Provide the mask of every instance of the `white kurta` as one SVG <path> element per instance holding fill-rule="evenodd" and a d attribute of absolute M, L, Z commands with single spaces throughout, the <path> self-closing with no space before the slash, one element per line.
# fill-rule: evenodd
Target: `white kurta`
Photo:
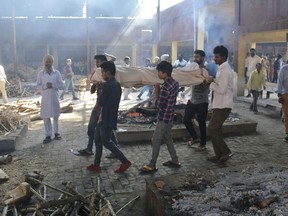
<path fill-rule="evenodd" d="M 41 103 L 41 108 L 40 115 L 42 119 L 46 118 L 59 117 L 60 115 L 60 107 L 58 89 L 63 89 L 64 85 L 61 75 L 59 71 L 55 70 L 49 75 L 45 70 L 43 70 L 39 72 L 37 80 L 37 90 L 41 91 L 42 98 Z M 52 88 L 47 89 L 47 82 L 51 82 L 52 84 Z"/>

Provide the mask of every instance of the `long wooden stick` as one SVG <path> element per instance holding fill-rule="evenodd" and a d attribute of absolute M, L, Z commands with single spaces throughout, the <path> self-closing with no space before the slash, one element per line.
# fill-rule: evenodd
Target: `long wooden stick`
<path fill-rule="evenodd" d="M 39 180 L 32 177 L 28 177 L 29 180 L 34 181 L 42 185 L 44 185 L 52 189 L 67 195 L 69 196 L 73 196 L 74 195 L 63 190 L 57 188 L 47 183 L 40 181 Z"/>
<path fill-rule="evenodd" d="M 86 203 L 89 201 L 83 200 L 83 198 L 81 196 L 77 195 L 75 196 L 73 196 L 66 199 L 56 200 L 54 200 L 48 201 L 44 203 L 40 203 L 36 204 L 36 208 L 39 209 L 43 209 L 52 207 L 56 207 L 61 206 L 66 204 L 75 202 L 76 201 L 80 201 L 84 203 Z"/>
<path fill-rule="evenodd" d="M 116 212 L 116 215 L 131 203 L 139 199 L 141 197 L 139 196 L 138 196 L 134 198 L 127 203 Z"/>

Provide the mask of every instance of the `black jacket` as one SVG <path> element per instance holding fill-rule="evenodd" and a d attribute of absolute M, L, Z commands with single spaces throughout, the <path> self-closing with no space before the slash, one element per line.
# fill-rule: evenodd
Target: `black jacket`
<path fill-rule="evenodd" d="M 111 78 L 111 79 L 103 84 L 102 92 L 99 98 L 99 104 L 102 108 L 102 127 L 109 129 L 113 129 L 116 130 L 117 128 L 117 120 L 119 105 L 121 97 L 122 90 L 120 84 L 115 78 Z"/>

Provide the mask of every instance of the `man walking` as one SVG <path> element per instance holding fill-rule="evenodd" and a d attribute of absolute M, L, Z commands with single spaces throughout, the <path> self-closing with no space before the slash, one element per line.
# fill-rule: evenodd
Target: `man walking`
<path fill-rule="evenodd" d="M 184 122 L 185 125 L 187 130 L 191 136 L 193 140 L 189 142 L 190 145 L 198 143 L 200 143 L 198 150 L 206 150 L 206 121 L 208 110 L 208 106 L 209 102 L 208 98 L 209 90 L 209 85 L 206 83 L 201 83 L 201 84 L 194 86 L 192 86 L 192 93 L 191 100 L 189 100 L 187 104 L 185 109 Z M 194 68 L 196 69 L 200 68 L 204 68 L 205 52 L 202 50 L 196 50 L 194 53 L 194 61 L 198 64 L 198 68 Z M 197 120 L 199 124 L 200 136 L 201 139 L 199 139 L 192 122 L 192 119 L 196 117 L 194 116 L 197 115 Z M 206 74 L 202 74 L 206 77 L 208 77 L 208 71 Z"/>
<path fill-rule="evenodd" d="M 246 85 L 249 79 L 249 77 L 252 71 L 254 71 L 256 69 L 256 65 L 257 63 L 261 63 L 261 58 L 257 55 L 256 54 L 256 50 L 253 48 L 251 48 L 250 51 L 250 56 L 247 57 L 245 61 L 245 75 L 244 73 L 245 79 L 245 83 Z M 249 91 L 248 94 L 246 97 L 251 97 L 251 93 Z"/>
<path fill-rule="evenodd" d="M 79 153 L 83 155 L 93 155 L 93 147 L 95 132 L 95 128 L 96 128 L 100 110 L 99 102 L 99 98 L 101 93 L 103 83 L 93 83 L 90 90 L 91 94 L 95 93 L 96 90 L 97 98 L 96 103 L 91 113 L 87 131 L 88 139 L 88 143 L 86 148 L 81 150 L 79 150 Z M 99 68 L 102 63 L 107 61 L 107 59 L 105 55 L 95 55 L 94 60 L 95 58 L 96 63 L 95 68 L 89 77 L 91 79 L 97 68 Z M 117 145 L 117 140 L 114 131 L 112 131 L 111 138 L 113 142 Z M 115 156 L 113 155 L 106 156 L 110 158 L 115 158 Z"/>
<path fill-rule="evenodd" d="M 261 69 L 262 69 L 262 65 L 261 63 L 257 63 L 256 66 L 256 70 L 253 71 L 250 76 L 247 84 L 248 90 L 252 93 L 253 99 L 252 103 L 250 107 L 250 111 L 253 111 L 255 115 L 256 114 L 258 113 L 257 102 L 259 95 L 263 88 L 264 87 L 265 89 L 265 77 Z"/>
<path fill-rule="evenodd" d="M 61 137 L 59 133 L 58 121 L 60 114 L 60 107 L 58 91 L 59 89 L 63 89 L 64 85 L 61 76 L 60 72 L 54 69 L 53 68 L 54 57 L 50 55 L 46 55 L 43 60 L 44 64 L 44 69 L 39 72 L 37 80 L 37 90 L 40 91 L 42 96 L 41 103 L 40 115 L 44 122 L 45 130 L 45 134 L 46 136 L 42 144 L 46 144 L 52 141 L 51 137 L 53 133 L 52 125 L 51 122 L 51 118 L 53 118 L 54 134 L 54 140 L 61 140 Z"/>
<path fill-rule="evenodd" d="M 65 87 L 60 97 L 61 100 L 65 99 L 64 98 L 64 94 L 69 90 L 67 89 L 71 89 L 73 98 L 73 100 L 78 100 L 75 93 L 75 88 L 73 80 L 74 73 L 71 66 L 72 62 L 72 60 L 71 59 L 67 59 L 66 62 L 66 66 L 64 68 L 63 73 L 65 81 Z"/>
<path fill-rule="evenodd" d="M 180 167 L 180 165 L 173 143 L 171 130 L 173 125 L 174 108 L 176 103 L 176 99 L 179 87 L 178 82 L 171 77 L 172 72 L 173 68 L 171 64 L 167 61 L 163 61 L 158 64 L 156 69 L 158 72 L 158 77 L 164 81 L 161 90 L 159 84 L 155 88 L 156 102 L 156 106 L 158 110 L 157 124 L 152 139 L 152 159 L 148 165 L 143 166 L 142 171 L 147 172 L 156 171 L 156 164 L 160 149 L 161 142 L 164 140 L 167 146 L 170 155 L 172 159 L 162 164 L 165 166 L 173 166 Z"/>
<path fill-rule="evenodd" d="M 282 108 L 284 115 L 284 121 L 285 131 L 286 135 L 283 141 L 288 142 L 288 64 L 285 64 L 281 69 L 279 73 L 278 88 L 277 93 L 278 91 L 279 102 L 282 103 Z"/>
<path fill-rule="evenodd" d="M 100 164 L 103 150 L 103 146 L 110 150 L 122 163 L 121 166 L 114 172 L 121 173 L 128 169 L 131 165 L 131 163 L 118 148 L 115 144 L 111 139 L 111 135 L 112 131 L 117 129 L 117 119 L 119 106 L 121 95 L 121 87 L 119 82 L 115 80 L 116 68 L 113 62 L 108 61 L 101 64 L 100 66 L 102 70 L 102 78 L 106 81 L 103 85 L 102 91 L 99 98 L 100 113 L 99 115 L 95 133 L 95 141 L 96 151 L 94 164 L 87 167 L 88 171 L 93 171 L 99 173 L 101 172 Z"/>
<path fill-rule="evenodd" d="M 222 46 L 218 46 L 214 48 L 214 57 L 215 63 L 219 65 L 218 70 L 216 75 L 216 79 L 211 78 L 210 90 L 214 92 L 214 97 L 212 105 L 213 111 L 208 127 L 208 133 L 211 137 L 212 142 L 215 156 L 207 158 L 208 161 L 221 163 L 227 161 L 232 155 L 230 150 L 225 142 L 223 138 L 222 129 L 222 125 L 229 115 L 231 111 L 233 104 L 233 74 L 231 69 L 227 60 L 228 56 L 228 51 L 226 47 Z"/>

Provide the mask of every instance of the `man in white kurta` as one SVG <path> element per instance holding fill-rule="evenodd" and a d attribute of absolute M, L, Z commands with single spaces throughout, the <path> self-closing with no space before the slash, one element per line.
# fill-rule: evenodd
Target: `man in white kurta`
<path fill-rule="evenodd" d="M 51 136 L 52 138 L 53 130 L 54 128 L 54 140 L 62 140 L 59 132 L 58 121 L 60 114 L 60 110 L 59 95 L 58 90 L 63 89 L 64 85 L 62 80 L 60 72 L 52 67 L 54 59 L 52 55 L 48 55 L 43 58 L 44 64 L 44 69 L 39 72 L 37 80 L 37 89 L 42 95 L 40 115 L 44 122 L 45 130 L 45 139 L 43 140 L 43 144 L 46 144 L 52 141 Z M 51 118 L 53 118 L 53 128 L 52 130 Z"/>

